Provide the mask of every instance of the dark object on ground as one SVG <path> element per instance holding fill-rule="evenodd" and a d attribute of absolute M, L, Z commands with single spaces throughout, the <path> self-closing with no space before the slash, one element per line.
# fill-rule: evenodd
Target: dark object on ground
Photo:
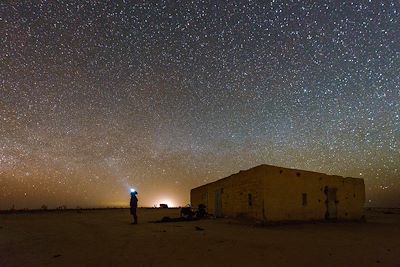
<path fill-rule="evenodd" d="M 203 204 L 199 204 L 199 205 L 196 211 L 195 211 L 189 206 L 190 207 L 185 207 L 181 209 L 181 217 L 186 218 L 184 219 L 200 218 L 204 218 L 208 215 L 206 211 L 206 206 Z"/>
<path fill-rule="evenodd" d="M 160 208 L 168 208 L 168 205 L 166 204 L 160 204 Z"/>
<path fill-rule="evenodd" d="M 61 255 L 61 254 L 57 254 L 52 257 L 55 258 L 62 256 Z"/>
<path fill-rule="evenodd" d="M 193 211 L 193 210 L 190 206 L 181 208 L 180 215 L 180 217 L 178 218 L 163 217 L 161 220 L 157 221 L 154 222 L 157 223 L 176 222 L 191 221 L 198 220 L 204 218 L 208 215 L 206 211 L 206 206 L 202 204 L 200 204 L 197 210 L 198 211 Z"/>
<path fill-rule="evenodd" d="M 197 231 L 204 231 L 204 228 L 203 228 L 196 226 L 195 229 Z"/>
<path fill-rule="evenodd" d="M 173 219 L 167 216 L 165 218 L 164 216 L 161 220 L 161 222 L 167 222 L 178 221 L 175 219 L 179 219 L 180 218 Z"/>
<path fill-rule="evenodd" d="M 183 218 L 188 219 L 189 219 L 193 218 L 195 214 L 192 209 L 191 207 L 185 207 L 181 208 L 180 216 Z"/>
<path fill-rule="evenodd" d="M 181 208 L 181 217 L 177 218 L 164 217 L 160 220 L 154 222 L 157 223 L 176 222 L 180 222 L 193 221 L 201 219 L 207 217 L 206 205 L 200 204 L 197 210 L 195 212 L 190 206 Z M 161 206 L 163 204 L 160 204 L 160 208 Z"/>
<path fill-rule="evenodd" d="M 167 216 L 165 217 L 162 218 L 162 219 L 158 221 L 154 221 L 154 223 L 163 223 L 176 222 L 193 221 L 198 219 L 196 218 L 187 218 L 189 219 L 181 217 L 177 218 L 171 218 Z"/>
<path fill-rule="evenodd" d="M 165 217 L 160 221 L 165 222 L 175 222 L 190 221 L 196 220 L 197 219 L 193 218 L 188 219 L 180 217 L 181 218 L 175 218 Z"/>
<path fill-rule="evenodd" d="M 207 216 L 206 207 L 204 204 L 199 204 L 198 209 L 196 213 L 196 217 L 199 218 L 203 218 Z"/>

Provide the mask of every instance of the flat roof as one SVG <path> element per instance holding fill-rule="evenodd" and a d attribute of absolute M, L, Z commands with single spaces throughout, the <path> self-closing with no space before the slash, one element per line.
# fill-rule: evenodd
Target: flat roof
<path fill-rule="evenodd" d="M 192 190 L 206 186 L 215 183 L 219 182 L 237 175 L 240 174 L 245 174 L 245 173 L 253 171 L 257 169 L 269 169 L 273 168 L 274 169 L 278 169 L 294 171 L 299 171 L 308 173 L 317 174 L 328 176 L 334 176 L 339 178 L 346 179 L 363 180 L 362 178 L 346 177 L 341 176 L 337 175 L 331 175 L 329 174 L 312 171 L 298 169 L 282 167 L 271 165 L 266 164 L 262 164 L 257 166 L 256 166 L 246 170 L 240 170 L 239 172 L 235 173 L 223 178 L 221 178 L 215 181 L 207 183 L 203 185 L 194 188 L 190 190 Z"/>

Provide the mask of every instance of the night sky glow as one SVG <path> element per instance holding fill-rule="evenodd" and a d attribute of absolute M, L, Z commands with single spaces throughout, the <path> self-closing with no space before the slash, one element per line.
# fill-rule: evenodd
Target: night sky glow
<path fill-rule="evenodd" d="M 138 190 L 139 206 L 152 206 L 166 200 L 178 206 L 189 203 L 189 189 L 260 164 L 268 164 L 347 176 L 365 178 L 368 206 L 400 206 L 400 1 L 387 1 L 336 1 L 321 3 L 294 1 L 263 3 L 255 1 L 215 1 L 211 4 L 204 1 L 186 1 L 132 4 L 126 1 L 9 1 L 0 4 L 1 45 L 0 63 L 0 208 L 38 208 L 43 204 L 53 207 L 63 205 L 75 207 L 129 205 L 129 188 L 134 187 Z"/>

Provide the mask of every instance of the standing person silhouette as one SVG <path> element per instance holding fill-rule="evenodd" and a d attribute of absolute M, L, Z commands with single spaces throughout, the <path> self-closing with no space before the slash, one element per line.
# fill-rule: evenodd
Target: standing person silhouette
<path fill-rule="evenodd" d="M 136 195 L 137 195 L 137 192 L 135 190 L 131 189 L 130 209 L 130 212 L 133 217 L 133 221 L 132 224 L 137 224 L 138 222 L 137 215 L 136 210 L 137 212 L 137 207 L 138 199 Z"/>

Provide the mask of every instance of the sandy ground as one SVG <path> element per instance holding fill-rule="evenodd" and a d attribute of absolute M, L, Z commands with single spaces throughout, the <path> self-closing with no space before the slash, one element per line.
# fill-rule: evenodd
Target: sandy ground
<path fill-rule="evenodd" d="M 261 227 L 247 224 L 229 219 L 213 219 L 189 222 L 155 224 L 147 221 L 160 219 L 164 216 L 178 216 L 180 210 L 160 210 L 142 209 L 137 213 L 141 222 L 137 225 L 130 225 L 129 210 L 111 210 L 75 212 L 76 211 L 0 215 L 0 266 L 325 266 L 400 266 L 400 212 L 366 211 L 368 223 L 325 223 L 286 225 Z"/>

